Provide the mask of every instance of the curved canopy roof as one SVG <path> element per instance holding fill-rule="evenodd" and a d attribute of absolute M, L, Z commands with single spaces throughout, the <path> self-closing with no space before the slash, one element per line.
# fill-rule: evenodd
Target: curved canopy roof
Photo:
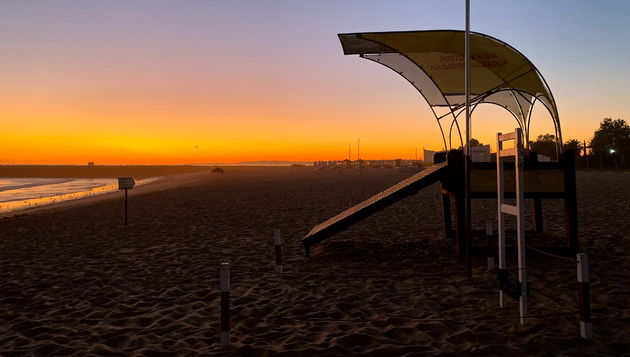
<path fill-rule="evenodd" d="M 379 32 L 338 34 L 345 55 L 360 55 L 360 56 L 386 66 L 398 73 L 410 82 L 423 96 L 432 108 L 442 132 L 445 148 L 451 147 L 451 134 L 454 127 L 458 130 L 460 141 L 463 145 L 461 133 L 456 119 L 465 109 L 465 61 L 464 55 L 465 31 L 449 30 L 431 31 Z M 543 77 L 533 64 L 517 50 L 502 41 L 483 34 L 470 32 L 470 82 L 472 111 L 480 103 L 491 103 L 503 107 L 513 115 L 525 136 L 525 142 L 529 143 L 529 125 L 532 107 L 538 99 L 547 109 L 553 120 L 559 147 L 562 141 L 557 108 L 553 96 Z M 444 131 L 444 119 L 448 127 L 449 146 Z"/>

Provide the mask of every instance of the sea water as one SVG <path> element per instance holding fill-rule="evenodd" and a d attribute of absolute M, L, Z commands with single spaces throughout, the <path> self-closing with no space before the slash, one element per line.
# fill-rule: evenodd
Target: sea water
<path fill-rule="evenodd" d="M 52 204 L 65 201 L 83 198 L 105 193 L 117 191 L 117 179 L 113 178 L 92 178 L 88 179 L 66 178 L 0 178 L 0 213 L 16 211 L 24 209 Z"/>

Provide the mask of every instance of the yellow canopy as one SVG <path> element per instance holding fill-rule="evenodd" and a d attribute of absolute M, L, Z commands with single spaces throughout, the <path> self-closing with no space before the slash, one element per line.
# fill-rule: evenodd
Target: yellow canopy
<path fill-rule="evenodd" d="M 465 100 L 464 31 L 450 30 L 431 31 L 379 32 L 338 34 L 345 55 L 358 55 L 391 68 L 410 82 L 424 97 L 432 108 L 442 132 L 445 148 L 450 147 L 453 125 L 457 128 L 462 146 L 462 136 L 456 119 L 464 110 Z M 514 117 L 525 134 L 525 142 L 529 143 L 529 124 L 531 117 L 531 108 L 538 99 L 547 109 L 553 120 L 559 147 L 561 147 L 562 140 L 557 108 L 550 90 L 541 74 L 531 62 L 517 50 L 502 41 L 483 34 L 471 32 L 470 37 L 471 60 L 470 65 L 471 100 L 472 110 L 480 103 L 491 103 L 506 108 Z M 441 121 L 446 118 L 452 121 L 448 131 L 449 143 L 448 147 Z"/>

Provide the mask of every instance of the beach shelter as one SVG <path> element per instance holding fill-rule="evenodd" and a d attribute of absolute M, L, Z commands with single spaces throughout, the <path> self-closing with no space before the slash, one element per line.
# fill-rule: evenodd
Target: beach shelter
<path fill-rule="evenodd" d="M 430 31 L 376 32 L 338 34 L 345 55 L 356 55 L 383 65 L 397 72 L 413 85 L 427 101 L 435 116 L 441 131 L 445 149 L 452 148 L 452 133 L 456 129 L 460 140 L 455 145 L 464 145 L 458 122 L 459 115 L 465 111 L 465 47 L 465 31 L 451 30 Z M 491 103 L 505 108 L 516 120 L 523 133 L 525 142 L 529 144 L 529 131 L 532 109 L 536 102 L 541 103 L 548 111 L 553 121 L 558 151 L 561 151 L 562 143 L 561 131 L 557 108 L 552 94 L 545 80 L 535 66 L 521 53 L 506 43 L 487 35 L 470 32 L 470 57 L 471 112 L 481 103 Z"/>

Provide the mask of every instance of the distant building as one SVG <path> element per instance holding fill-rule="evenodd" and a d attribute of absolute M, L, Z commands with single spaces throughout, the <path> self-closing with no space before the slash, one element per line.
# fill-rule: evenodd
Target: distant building
<path fill-rule="evenodd" d="M 328 168 L 382 168 L 405 167 L 411 167 L 413 168 L 420 167 L 424 164 L 422 160 L 407 160 L 403 159 L 385 160 L 370 160 L 360 159 L 353 161 L 345 158 L 343 161 L 313 161 L 313 167 L 318 170 Z"/>
<path fill-rule="evenodd" d="M 471 147 L 472 162 L 491 162 L 490 145 L 479 145 L 481 146 L 477 146 Z"/>
<path fill-rule="evenodd" d="M 434 159 L 434 154 L 439 151 L 428 150 L 423 148 L 423 152 L 424 162 L 433 163 Z"/>
<path fill-rule="evenodd" d="M 87 166 L 90 167 L 94 167 L 95 166 L 94 162 L 88 162 Z"/>
<path fill-rule="evenodd" d="M 332 161 L 315 161 L 313 164 L 313 165 L 316 169 L 329 168 L 334 168 L 339 166 L 339 162 L 334 160 Z"/>

